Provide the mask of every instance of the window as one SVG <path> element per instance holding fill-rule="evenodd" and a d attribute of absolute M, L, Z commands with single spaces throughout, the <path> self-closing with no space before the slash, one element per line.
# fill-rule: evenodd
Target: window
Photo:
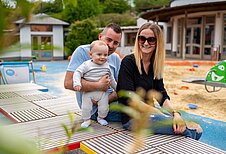
<path fill-rule="evenodd" d="M 196 18 L 189 18 L 187 24 L 190 25 L 201 24 L 202 20 L 202 17 L 198 17 Z"/>
<path fill-rule="evenodd" d="M 172 39 L 172 27 L 167 27 L 167 38 L 166 43 L 171 43 L 172 42 L 171 37 Z"/>
<path fill-rule="evenodd" d="M 31 31 L 34 32 L 52 32 L 52 26 L 50 25 L 31 25 Z"/>
<path fill-rule="evenodd" d="M 214 38 L 214 25 L 206 25 L 205 28 L 205 45 L 209 45 L 213 44 Z"/>
<path fill-rule="evenodd" d="M 224 19 L 223 23 L 224 21 L 223 34 L 223 49 L 222 54 L 226 56 L 226 14 L 224 14 Z"/>
<path fill-rule="evenodd" d="M 201 32 L 201 28 L 199 27 L 194 27 L 194 34 L 193 39 L 193 43 L 200 44 Z"/>
<path fill-rule="evenodd" d="M 186 44 L 191 43 L 191 28 L 187 28 L 186 33 Z"/>
<path fill-rule="evenodd" d="M 214 24 L 215 22 L 215 16 L 207 16 L 206 19 L 206 24 Z"/>
<path fill-rule="evenodd" d="M 133 32 L 129 33 L 125 33 L 125 46 L 134 46 L 136 36 L 136 32 Z"/>

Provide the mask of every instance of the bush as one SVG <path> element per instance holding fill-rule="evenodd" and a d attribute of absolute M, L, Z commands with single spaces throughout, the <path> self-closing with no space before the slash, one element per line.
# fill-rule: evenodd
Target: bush
<path fill-rule="evenodd" d="M 96 24 L 94 24 L 92 20 L 88 19 L 86 19 L 82 21 L 77 21 L 70 26 L 70 30 L 69 34 L 66 39 L 66 44 L 65 42 L 66 47 L 70 49 L 70 53 L 67 54 L 70 55 L 71 55 L 74 50 L 80 45 L 87 44 L 91 43 L 92 41 L 98 39 L 99 30 L 97 28 Z"/>

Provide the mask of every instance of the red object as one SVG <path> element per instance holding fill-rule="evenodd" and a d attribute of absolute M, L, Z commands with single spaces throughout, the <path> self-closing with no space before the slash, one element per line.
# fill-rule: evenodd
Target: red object
<path fill-rule="evenodd" d="M 181 86 L 180 89 L 185 90 L 189 89 L 189 87 L 187 86 Z"/>
<path fill-rule="evenodd" d="M 174 95 L 178 95 L 179 94 L 175 91 L 174 90 Z"/>
<path fill-rule="evenodd" d="M 189 71 L 195 71 L 195 69 L 194 68 L 190 68 Z"/>

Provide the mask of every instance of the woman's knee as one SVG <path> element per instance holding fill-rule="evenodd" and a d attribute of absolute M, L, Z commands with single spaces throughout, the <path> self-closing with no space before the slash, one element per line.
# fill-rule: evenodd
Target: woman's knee
<path fill-rule="evenodd" d="M 194 122 L 190 121 L 188 121 L 190 122 L 186 121 L 186 125 L 187 129 L 185 131 L 185 135 L 187 130 L 188 135 L 189 134 L 191 134 L 187 136 L 190 137 L 196 140 L 199 140 L 201 138 L 203 130 L 202 129 L 200 125 Z M 189 132 L 191 133 L 188 133 Z"/>

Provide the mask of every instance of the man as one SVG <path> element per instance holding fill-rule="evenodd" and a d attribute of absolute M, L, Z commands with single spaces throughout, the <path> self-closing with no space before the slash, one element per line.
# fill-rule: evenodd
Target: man
<path fill-rule="evenodd" d="M 98 39 L 104 41 L 107 45 L 109 49 L 108 55 L 108 60 L 110 67 L 111 70 L 116 81 L 117 81 L 118 77 L 118 73 L 120 68 L 121 61 L 119 57 L 115 52 L 117 47 L 119 46 L 122 34 L 122 32 L 120 26 L 116 24 L 112 23 L 111 23 L 104 28 L 102 32 L 98 35 Z M 85 61 L 89 60 L 90 58 L 89 53 L 90 49 L 90 45 L 82 45 L 78 47 L 77 47 L 73 54 L 69 63 L 65 77 L 64 83 L 64 87 L 67 89 L 74 90 L 73 87 L 73 74 L 76 69 Z M 117 95 L 116 92 L 109 88 L 110 86 L 110 80 L 108 76 L 109 75 L 105 75 L 97 82 L 85 81 L 87 80 L 82 79 L 81 84 L 82 86 L 81 91 L 85 91 L 85 92 L 102 90 L 103 91 L 107 91 L 109 94 L 109 103 L 110 103 L 117 99 Z M 107 121 L 119 121 L 121 120 L 120 115 L 120 113 L 111 110 L 106 118 Z M 81 109 L 82 101 L 82 92 L 76 92 L 76 95 L 77 101 Z M 96 119 L 97 107 L 96 109 L 96 105 L 93 109 L 92 114 L 93 114 L 92 119 Z M 91 101 L 95 104 L 98 103 L 93 100 Z"/>

